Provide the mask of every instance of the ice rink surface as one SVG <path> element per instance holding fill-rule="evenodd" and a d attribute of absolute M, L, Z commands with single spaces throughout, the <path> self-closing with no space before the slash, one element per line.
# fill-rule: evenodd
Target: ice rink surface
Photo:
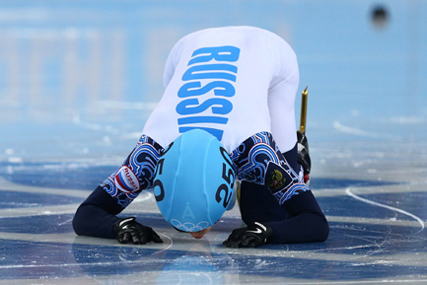
<path fill-rule="evenodd" d="M 427 80 L 427 6 L 425 1 L 389 1 L 382 6 L 373 1 L 180 1 L 53 1 L 0 1 L 0 284 L 427 284 L 427 131 L 427 96 L 424 84 Z M 174 42 L 187 33 L 203 28 L 222 25 L 254 25 L 274 31 L 286 39 L 294 48 L 299 58 L 301 77 L 300 93 L 305 86 L 309 86 L 308 134 L 313 165 L 311 187 L 330 224 L 330 237 L 325 243 L 270 245 L 255 249 L 227 249 L 222 244 L 232 230 L 242 225 L 238 206 L 228 212 L 202 240 L 195 240 L 190 235 L 176 232 L 163 219 L 157 207 L 152 191 L 144 191 L 121 215 L 135 215 L 158 232 L 165 243 L 140 246 L 120 244 L 114 240 L 79 237 L 73 232 L 71 221 L 78 206 L 100 182 L 118 167 L 136 143 L 145 120 L 161 96 L 163 64 Z"/>

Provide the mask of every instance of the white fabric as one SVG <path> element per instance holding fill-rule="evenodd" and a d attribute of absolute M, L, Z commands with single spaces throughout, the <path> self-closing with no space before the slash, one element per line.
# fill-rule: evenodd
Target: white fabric
<path fill-rule="evenodd" d="M 246 139 L 257 132 L 268 131 L 272 134 L 281 152 L 285 152 L 293 148 L 296 142 L 295 98 L 299 82 L 299 73 L 296 55 L 290 46 L 280 37 L 268 31 L 259 28 L 244 26 L 206 29 L 188 35 L 179 40 L 173 48 L 167 59 L 164 78 L 165 92 L 160 102 L 149 118 L 144 128 L 143 133 L 149 136 L 161 145 L 165 147 L 180 135 L 179 127 L 206 127 L 223 131 L 221 142 L 229 153 L 237 147 Z M 192 82 L 198 84 L 202 87 L 210 83 L 217 84 L 224 82 L 233 86 L 235 90 L 235 96 L 214 95 L 214 91 L 222 89 L 217 87 L 204 94 L 179 98 L 178 93 L 181 87 Z M 210 78 L 183 80 L 183 76 L 191 67 L 198 66 L 204 68 L 209 68 L 215 64 L 221 64 L 237 68 L 237 72 L 220 70 L 204 71 L 210 73 L 220 72 L 220 77 L 228 74 L 235 77 L 235 81 L 221 78 Z M 212 106 L 226 109 L 221 103 L 216 103 L 200 112 L 185 115 L 177 113 L 177 106 L 185 100 L 198 99 L 198 105 L 186 105 L 186 110 L 194 108 L 210 99 L 225 100 L 232 104 L 232 110 L 224 114 L 214 113 Z M 204 60 L 203 56 L 209 55 L 204 53 L 193 55 L 193 53 L 201 48 L 223 46 L 237 48 L 239 52 L 237 61 L 218 60 L 214 58 L 208 61 L 200 62 Z M 178 119 L 182 119 L 199 116 L 228 118 L 227 124 L 211 122 L 178 124 Z M 199 62 L 189 64 L 192 59 Z"/>

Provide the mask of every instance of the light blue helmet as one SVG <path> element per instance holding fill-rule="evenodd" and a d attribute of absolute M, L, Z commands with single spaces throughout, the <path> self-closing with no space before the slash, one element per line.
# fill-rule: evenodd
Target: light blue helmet
<path fill-rule="evenodd" d="M 186 232 L 195 232 L 208 228 L 217 222 L 224 213 L 232 199 L 234 191 L 233 187 L 235 174 L 229 155 L 219 141 L 212 135 L 202 129 L 194 129 L 184 133 L 169 145 L 162 155 L 157 165 L 154 181 L 154 191 L 159 209 L 165 218 L 173 227 Z"/>

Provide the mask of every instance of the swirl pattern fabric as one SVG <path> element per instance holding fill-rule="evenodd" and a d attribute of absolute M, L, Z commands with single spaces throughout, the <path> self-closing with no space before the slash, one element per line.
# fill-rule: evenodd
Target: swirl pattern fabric
<path fill-rule="evenodd" d="M 117 199 L 117 203 L 124 208 L 128 206 L 138 195 L 143 190 L 152 187 L 155 172 L 155 168 L 162 152 L 163 152 L 163 148 L 151 138 L 143 134 L 134 149 L 124 162 L 120 168 L 111 175 L 100 185 L 108 194 Z M 124 167 L 131 170 L 136 177 L 139 183 L 138 187 L 124 189 L 117 186 L 123 183 L 117 183 L 117 180 L 124 177 L 119 173 Z"/>
<path fill-rule="evenodd" d="M 271 134 L 267 132 L 260 132 L 247 139 L 231 153 L 231 158 L 236 169 L 238 179 L 258 184 L 267 186 L 274 196 L 278 201 L 280 205 L 291 198 L 292 195 L 298 194 L 298 191 L 305 191 L 309 190 L 308 186 L 301 180 L 299 176 L 289 165 L 286 160 L 280 152 Z"/>

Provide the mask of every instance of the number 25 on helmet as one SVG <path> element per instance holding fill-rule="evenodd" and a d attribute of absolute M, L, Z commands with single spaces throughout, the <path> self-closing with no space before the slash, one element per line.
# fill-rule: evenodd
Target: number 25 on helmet
<path fill-rule="evenodd" d="M 166 220 L 174 227 L 182 231 L 189 232 L 201 231 L 215 224 L 221 217 L 229 205 L 233 197 L 235 173 L 228 153 L 217 139 L 206 131 L 199 129 L 194 129 L 184 133 L 169 145 L 160 158 L 155 171 L 154 192 L 159 209 Z"/>

